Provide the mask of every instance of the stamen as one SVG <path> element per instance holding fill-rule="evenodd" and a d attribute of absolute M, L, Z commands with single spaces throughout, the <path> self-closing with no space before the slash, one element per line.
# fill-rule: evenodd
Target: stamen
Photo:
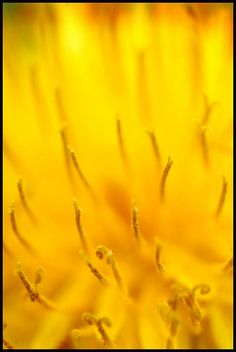
<path fill-rule="evenodd" d="M 97 278 L 101 283 L 102 285 L 107 286 L 108 286 L 108 282 L 107 281 L 93 265 L 89 262 L 87 262 L 87 265 L 91 271 Z"/>
<path fill-rule="evenodd" d="M 66 168 L 71 183 L 73 183 L 72 174 L 71 166 L 71 162 L 68 150 L 68 139 L 66 133 L 66 127 L 67 126 L 63 125 L 60 130 L 60 132 L 63 148 L 65 160 Z"/>
<path fill-rule="evenodd" d="M 208 165 L 209 161 L 209 153 L 208 149 L 206 136 L 207 126 L 211 112 L 214 106 L 217 105 L 217 102 L 212 102 L 214 103 L 209 104 L 208 99 L 206 95 L 204 95 L 204 99 L 205 109 L 201 123 L 198 123 L 198 125 L 200 133 L 200 140 L 202 148 L 203 159 L 205 163 L 205 165 Z"/>
<path fill-rule="evenodd" d="M 77 342 L 77 341 L 80 337 L 80 330 L 78 329 L 73 329 L 72 331 L 71 329 L 70 335 L 73 341 L 73 342 Z"/>
<path fill-rule="evenodd" d="M 127 159 L 125 150 L 124 145 L 123 137 L 122 133 L 121 122 L 119 118 L 117 117 L 116 121 L 117 127 L 117 132 L 119 145 L 121 156 L 125 164 L 127 163 Z"/>
<path fill-rule="evenodd" d="M 135 202 L 133 202 L 132 207 L 132 227 L 134 236 L 138 242 L 140 239 L 139 227 L 138 220 L 138 208 L 136 207 Z"/>
<path fill-rule="evenodd" d="M 196 293 L 196 290 L 201 289 L 203 293 L 201 294 L 203 294 L 207 293 L 208 289 L 206 285 L 201 285 L 195 286 L 194 290 L 189 290 L 187 286 L 177 283 L 172 287 L 175 289 L 177 302 L 178 301 L 182 301 L 181 302 L 185 303 L 188 308 L 192 322 L 194 326 L 199 326 L 200 323 L 202 319 L 202 313 L 198 302 L 192 292 Z"/>
<path fill-rule="evenodd" d="M 110 347 L 110 349 L 113 345 L 112 342 L 104 328 L 104 324 L 105 325 L 109 327 L 112 325 L 107 317 L 105 317 L 98 319 L 92 314 L 90 313 L 84 313 L 82 316 L 82 318 L 85 322 L 91 326 L 93 325 L 96 326 L 98 331 L 101 336 L 105 346 Z"/>
<path fill-rule="evenodd" d="M 202 121 L 202 125 L 206 125 L 207 124 L 211 113 L 213 108 L 217 105 L 218 105 L 218 102 L 215 102 L 209 103 L 209 101 L 206 95 L 207 94 L 204 94 L 204 98 L 205 110 Z"/>
<path fill-rule="evenodd" d="M 162 248 L 163 247 L 159 244 L 156 245 L 155 259 L 158 269 L 161 273 L 165 272 L 165 268 L 163 266 L 160 262 L 160 255 Z"/>
<path fill-rule="evenodd" d="M 59 307 L 56 307 L 54 303 L 49 300 L 44 296 L 40 294 L 40 296 L 38 293 L 37 299 L 38 303 L 39 303 L 45 307 L 43 308 L 47 308 L 46 309 L 55 311 L 56 309 L 56 311 L 61 310 L 57 308 Z"/>
<path fill-rule="evenodd" d="M 230 271 L 233 267 L 233 258 L 231 258 L 225 265 L 223 268 L 223 271 L 226 272 Z"/>
<path fill-rule="evenodd" d="M 88 247 L 85 238 L 83 228 L 81 222 L 81 212 L 79 208 L 78 207 L 77 199 L 75 198 L 73 198 L 73 202 L 75 214 L 75 219 L 77 227 L 80 237 L 84 251 L 88 254 Z"/>
<path fill-rule="evenodd" d="M 117 264 L 114 256 L 111 250 L 110 250 L 104 246 L 99 246 L 98 248 L 97 246 L 96 253 L 97 257 L 102 260 L 105 256 L 107 260 L 107 263 L 111 266 L 113 273 L 118 285 L 121 289 L 124 287 L 123 282 L 121 276 L 117 267 Z"/>
<path fill-rule="evenodd" d="M 19 240 L 25 248 L 32 252 L 34 252 L 33 248 L 29 245 L 27 241 L 23 238 L 18 229 L 16 222 L 15 213 L 14 205 L 13 202 L 10 206 L 9 210 L 10 218 L 11 223 L 13 231 Z"/>
<path fill-rule="evenodd" d="M 26 212 L 33 223 L 36 224 L 37 222 L 35 217 L 31 209 L 30 209 L 26 200 L 23 188 L 23 183 L 22 179 L 19 179 L 17 182 L 17 186 L 19 193 L 22 204 Z"/>
<path fill-rule="evenodd" d="M 200 136 L 200 140 L 202 148 L 203 159 L 205 163 L 205 165 L 208 165 L 209 160 L 208 147 L 207 148 L 206 132 L 207 128 L 206 125 L 201 125 L 199 126 Z"/>
<path fill-rule="evenodd" d="M 155 157 L 157 161 L 159 167 L 161 164 L 161 159 L 158 145 L 157 144 L 156 137 L 154 131 L 147 131 L 147 133 L 150 138 L 150 139 L 154 153 Z"/>
<path fill-rule="evenodd" d="M 199 326 L 199 325 L 201 321 L 203 316 L 202 317 L 202 312 L 201 312 L 199 304 L 192 294 L 190 294 L 184 298 L 184 301 L 187 306 L 189 309 L 190 314 L 192 322 L 194 326 Z"/>
<path fill-rule="evenodd" d="M 16 271 L 20 278 L 27 291 L 32 302 L 36 301 L 41 304 L 46 308 L 51 310 L 55 310 L 56 309 L 54 305 L 47 298 L 42 295 L 40 295 L 37 289 L 38 284 L 41 282 L 42 278 L 42 270 L 40 267 L 36 272 L 34 287 L 31 283 L 24 272 L 22 268 L 20 263 L 17 263 L 17 266 Z"/>
<path fill-rule="evenodd" d="M 225 178 L 223 176 L 222 188 L 219 200 L 217 209 L 215 215 L 215 216 L 217 219 L 220 214 L 222 210 L 224 204 L 227 191 L 227 188 L 228 184 Z"/>
<path fill-rule="evenodd" d="M 102 318 L 97 321 L 97 325 L 98 331 L 100 334 L 103 340 L 105 346 L 110 347 L 114 346 L 113 345 L 112 342 L 103 326 L 104 322 L 104 319 Z"/>
<path fill-rule="evenodd" d="M 166 349 L 170 349 L 174 348 L 174 339 L 177 333 L 177 329 L 179 324 L 179 320 L 177 317 L 176 309 L 177 305 L 177 297 L 176 295 L 174 299 L 169 299 L 168 301 L 168 305 L 164 304 L 166 303 L 161 303 L 159 306 L 159 311 L 163 320 L 168 324 L 169 330 L 169 335 L 167 340 Z"/>
<path fill-rule="evenodd" d="M 170 334 L 167 340 L 167 349 L 173 349 L 174 347 L 174 338 L 175 338 L 177 333 L 177 329 L 179 325 L 179 321 L 175 313 L 172 313 L 171 319 L 170 322 Z"/>
<path fill-rule="evenodd" d="M 165 188 L 167 177 L 168 175 L 170 170 L 173 163 L 173 162 L 169 156 L 167 164 L 163 172 L 160 183 L 160 195 L 162 202 L 164 199 L 165 192 Z"/>
<path fill-rule="evenodd" d="M 100 282 L 103 286 L 107 286 L 109 285 L 107 281 L 102 275 L 91 263 L 88 259 L 86 255 L 83 251 L 80 251 L 80 254 L 82 258 L 85 262 L 87 266 L 88 266 L 90 270 Z"/>
<path fill-rule="evenodd" d="M 31 301 L 35 301 L 38 297 L 38 293 L 37 293 L 22 269 L 20 262 L 19 264 L 18 262 L 16 270 L 22 282 L 26 289 L 29 294 Z"/>
<path fill-rule="evenodd" d="M 83 184 L 88 191 L 92 197 L 94 201 L 96 201 L 96 197 L 92 189 L 84 175 L 83 172 L 82 172 L 77 160 L 74 149 L 72 149 L 69 145 L 68 147 L 71 157 L 72 161 L 77 172 Z"/>

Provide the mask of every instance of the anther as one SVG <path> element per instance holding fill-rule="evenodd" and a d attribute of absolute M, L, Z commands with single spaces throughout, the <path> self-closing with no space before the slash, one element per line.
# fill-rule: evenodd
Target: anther
<path fill-rule="evenodd" d="M 107 280 L 105 278 L 92 264 L 89 260 L 86 255 L 83 251 L 80 251 L 80 254 L 82 258 L 83 259 L 90 270 L 103 286 L 107 286 L 109 285 Z"/>
<path fill-rule="evenodd" d="M 159 167 L 161 164 L 161 159 L 158 145 L 156 139 L 156 137 L 154 131 L 147 131 L 147 133 L 150 139 L 152 146 L 155 157 L 157 161 Z"/>
<path fill-rule="evenodd" d="M 19 231 L 16 223 L 15 212 L 14 204 L 12 203 L 10 206 L 9 210 L 10 218 L 11 223 L 13 231 L 19 240 L 25 248 L 32 252 L 34 252 L 33 248 L 29 245 L 27 241 L 24 239 Z"/>
<path fill-rule="evenodd" d="M 91 325 L 96 326 L 97 329 L 103 341 L 104 345 L 110 348 L 113 346 L 112 342 L 107 333 L 104 327 L 104 325 L 108 326 L 109 328 L 111 325 L 111 324 L 108 318 L 104 317 L 99 319 L 94 316 L 93 314 L 89 313 L 84 313 L 82 316 L 82 318 L 88 325 L 93 326 Z"/>
<path fill-rule="evenodd" d="M 106 258 L 107 262 L 111 267 L 115 278 L 119 287 L 122 288 L 123 288 L 123 282 L 121 278 L 121 276 L 117 267 L 117 264 L 114 256 L 111 250 L 110 250 L 104 246 L 99 246 L 98 248 L 97 246 L 96 253 L 97 257 L 102 260 L 102 259 Z"/>
<path fill-rule="evenodd" d="M 162 201 L 164 200 L 165 192 L 165 188 L 167 177 L 171 168 L 171 167 L 173 163 L 173 162 L 169 156 L 167 164 L 163 172 L 160 183 L 160 196 Z"/>
<path fill-rule="evenodd" d="M 72 161 L 77 172 L 84 186 L 90 194 L 95 202 L 97 200 L 95 195 L 90 185 L 84 175 L 78 163 L 77 157 L 76 157 L 74 149 L 73 149 L 69 146 L 68 145 L 68 150 L 69 150 Z"/>
<path fill-rule="evenodd" d="M 88 254 L 88 247 L 85 239 L 84 232 L 81 222 L 81 212 L 78 206 L 78 203 L 76 198 L 73 198 L 73 203 L 75 214 L 75 220 L 76 224 L 80 237 L 84 251 Z"/>
<path fill-rule="evenodd" d="M 132 207 L 132 227 L 134 236 L 138 242 L 140 239 L 139 225 L 138 220 L 138 208 L 136 206 L 135 202 L 133 202 Z"/>
<path fill-rule="evenodd" d="M 165 273 L 165 268 L 163 266 L 160 261 L 160 256 L 162 248 L 163 247 L 159 244 L 157 244 L 156 247 L 155 255 L 155 259 L 159 272 L 163 273 L 164 271 Z"/>
<path fill-rule="evenodd" d="M 19 179 L 17 182 L 17 186 L 19 193 L 20 198 L 23 206 L 31 221 L 35 224 L 37 223 L 35 217 L 26 200 L 23 187 L 23 183 L 22 179 Z"/>
<path fill-rule="evenodd" d="M 220 214 L 222 210 L 223 206 L 224 205 L 226 196 L 228 183 L 227 182 L 225 178 L 223 176 L 222 183 L 222 188 L 220 196 L 218 203 L 217 209 L 215 213 L 215 216 L 217 219 Z"/>
<path fill-rule="evenodd" d="M 33 286 L 30 282 L 28 278 L 26 276 L 22 268 L 20 263 L 18 263 L 17 266 L 16 271 L 23 284 L 27 291 L 31 300 L 32 301 L 33 301 L 37 300 L 38 296 L 38 294 L 35 290 Z"/>

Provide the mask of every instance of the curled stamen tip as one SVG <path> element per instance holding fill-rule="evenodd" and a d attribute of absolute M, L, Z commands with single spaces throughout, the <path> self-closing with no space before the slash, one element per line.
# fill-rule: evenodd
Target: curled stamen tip
<path fill-rule="evenodd" d="M 80 330 L 78 329 L 73 329 L 70 334 L 73 339 L 79 339 L 80 337 Z"/>
<path fill-rule="evenodd" d="M 99 259 L 103 259 L 104 257 L 108 252 L 109 251 L 105 246 L 101 245 L 97 247 L 96 250 L 96 254 Z"/>
<path fill-rule="evenodd" d="M 43 273 L 43 268 L 41 267 L 39 267 L 36 272 L 35 281 L 35 285 L 37 285 L 42 281 Z"/>
<path fill-rule="evenodd" d="M 82 319 L 83 321 L 90 325 L 92 325 L 96 323 L 96 319 L 93 314 L 85 312 L 84 314 L 83 312 Z"/>
<path fill-rule="evenodd" d="M 22 266 L 20 262 L 17 262 L 16 265 L 16 273 L 18 273 L 22 270 Z"/>
<path fill-rule="evenodd" d="M 11 214 L 14 213 L 14 203 L 12 203 L 14 202 L 10 203 L 9 210 L 10 215 Z"/>
<path fill-rule="evenodd" d="M 22 177 L 21 177 L 17 180 L 17 184 L 21 186 L 22 186 L 23 182 Z"/>
<path fill-rule="evenodd" d="M 109 318 L 105 317 L 103 317 L 99 319 L 100 321 L 100 322 L 104 323 L 107 327 L 111 327 L 111 320 L 110 322 Z"/>
<path fill-rule="evenodd" d="M 196 285 L 194 288 L 193 286 L 192 293 L 194 296 L 198 290 L 202 296 L 203 295 L 204 295 L 209 293 L 211 289 L 210 286 L 209 286 L 205 284 L 198 284 L 200 285 Z"/>
<path fill-rule="evenodd" d="M 72 197 L 73 204 L 77 204 L 77 198 L 76 197 Z"/>

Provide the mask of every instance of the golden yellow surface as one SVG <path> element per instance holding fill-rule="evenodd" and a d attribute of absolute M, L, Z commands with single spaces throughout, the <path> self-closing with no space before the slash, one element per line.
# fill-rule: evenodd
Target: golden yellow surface
<path fill-rule="evenodd" d="M 177 348 L 192 349 L 233 348 L 232 224 L 232 162 L 233 98 L 232 5 L 222 3 L 118 4 L 114 3 L 50 4 L 4 4 L 3 31 L 3 226 L 4 261 L 3 272 L 4 348 L 43 349 L 117 348 L 154 349 Z M 28 279 L 28 293 L 22 281 L 27 285 L 23 271 Z M 23 186 L 23 194 L 18 191 Z"/>

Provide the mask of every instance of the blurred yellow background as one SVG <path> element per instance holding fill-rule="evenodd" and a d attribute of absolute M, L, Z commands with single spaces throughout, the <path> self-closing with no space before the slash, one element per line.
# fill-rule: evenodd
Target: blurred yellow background
<path fill-rule="evenodd" d="M 119 348 L 182 348 L 190 349 L 232 348 L 233 327 L 232 322 L 233 293 L 232 282 L 232 268 L 223 270 L 232 257 L 233 246 L 232 225 L 232 203 L 233 63 L 232 4 L 216 3 L 66 3 L 3 4 L 3 150 L 4 290 L 3 294 L 5 347 L 33 349 L 38 348 L 103 348 L 104 338 L 95 323 L 88 327 L 81 317 L 84 312 L 109 318 L 112 327 L 104 327 L 113 345 Z M 43 267 L 43 279 L 38 291 L 51 302 L 53 307 L 47 308 L 37 302 L 31 302 L 16 272 L 18 260 L 32 283 L 38 267 Z M 90 251 L 89 261 L 108 279 L 109 287 L 103 287 L 88 267 L 79 252 L 83 247 L 76 226 L 72 197 L 77 197 L 85 237 Z M 95 250 L 98 245 L 104 245 L 114 253 L 127 292 L 120 292 L 109 265 L 95 256 Z M 134 200 L 138 210 L 138 231 L 142 241 L 138 244 L 132 231 L 132 204 Z M 24 247 L 12 225 L 9 208 L 13 201 L 16 224 L 22 238 L 33 247 L 34 252 Z M 177 332 L 171 331 L 173 310 L 168 302 L 174 293 L 179 305 L 174 314 L 178 322 Z M 162 243 L 161 260 L 165 268 L 164 274 L 159 271 L 154 259 L 156 243 Z M 32 222 L 22 202 L 17 185 L 19 179 L 23 180 L 24 196 L 36 223 Z M 194 297 L 191 290 L 198 284 L 207 284 L 210 289 L 209 294 Z M 202 315 L 195 327 L 190 320 L 199 308 Z M 174 163 L 162 185 L 169 156 Z M 74 149 L 80 170 L 79 174 L 68 146 Z M 163 320 L 159 310 L 164 305 L 169 317 Z M 165 199 L 160 198 L 161 188 L 165 186 Z M 222 175 L 226 181 L 226 194 L 222 186 Z M 182 286 L 181 293 L 175 287 L 176 282 Z M 155 142 L 159 153 L 155 154 Z"/>

